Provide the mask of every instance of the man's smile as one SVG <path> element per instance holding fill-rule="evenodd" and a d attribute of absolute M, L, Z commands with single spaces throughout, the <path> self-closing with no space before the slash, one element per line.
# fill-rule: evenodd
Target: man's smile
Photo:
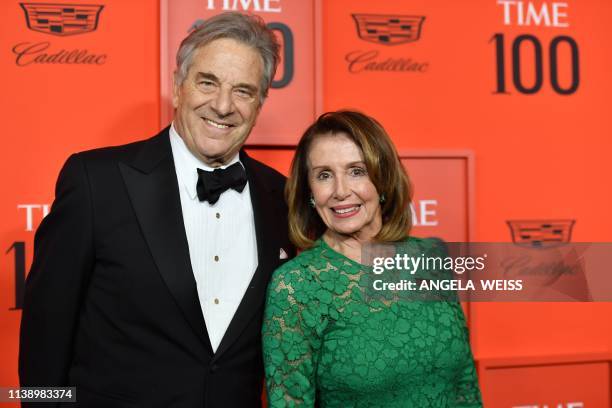
<path fill-rule="evenodd" d="M 212 126 L 218 129 L 226 129 L 234 126 L 233 124 L 217 122 L 212 120 L 205 117 L 201 118 L 207 123 Z"/>

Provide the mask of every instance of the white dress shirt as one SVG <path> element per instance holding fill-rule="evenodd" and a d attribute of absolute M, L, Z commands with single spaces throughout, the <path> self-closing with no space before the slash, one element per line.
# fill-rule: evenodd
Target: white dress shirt
<path fill-rule="evenodd" d="M 216 351 L 238 307 L 253 276 L 258 263 L 254 218 L 248 182 L 241 194 L 230 188 L 222 194 L 217 202 L 212 205 L 208 202 L 200 202 L 197 196 L 196 186 L 198 179 L 197 168 L 209 171 L 215 170 L 204 163 L 191 153 L 172 124 L 170 131 L 170 138 L 180 194 L 180 198 L 191 263 L 197 287 L 199 299 L 213 351 Z M 225 168 L 234 163 L 239 162 L 238 153 L 232 160 L 220 168 Z"/>

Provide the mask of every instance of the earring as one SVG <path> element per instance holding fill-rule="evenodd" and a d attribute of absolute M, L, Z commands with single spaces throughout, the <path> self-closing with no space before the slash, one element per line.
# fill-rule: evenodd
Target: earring
<path fill-rule="evenodd" d="M 311 208 L 315 208 L 315 201 L 313 196 L 312 195 L 309 199 L 309 204 Z"/>
<path fill-rule="evenodd" d="M 384 204 L 386 200 L 385 194 L 383 192 L 380 196 L 379 201 L 382 204 Z"/>

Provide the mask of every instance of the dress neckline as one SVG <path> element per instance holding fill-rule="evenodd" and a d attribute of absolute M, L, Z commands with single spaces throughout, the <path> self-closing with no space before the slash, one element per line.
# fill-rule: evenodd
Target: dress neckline
<path fill-rule="evenodd" d="M 317 240 L 317 241 L 322 248 L 330 251 L 338 257 L 343 259 L 349 262 L 354 266 L 361 268 L 368 268 L 368 265 L 365 265 L 358 262 L 350 258 L 338 251 L 333 248 L 326 242 L 322 236 Z"/>
<path fill-rule="evenodd" d="M 331 253 L 336 255 L 336 256 L 345 260 L 352 264 L 354 266 L 361 268 L 372 268 L 372 266 L 362 264 L 350 258 L 338 251 L 333 248 L 324 240 L 323 235 L 314 242 L 324 250 L 329 250 Z M 400 243 L 405 243 L 415 238 L 407 235 Z M 390 242 L 387 244 L 396 244 L 399 242 Z"/>

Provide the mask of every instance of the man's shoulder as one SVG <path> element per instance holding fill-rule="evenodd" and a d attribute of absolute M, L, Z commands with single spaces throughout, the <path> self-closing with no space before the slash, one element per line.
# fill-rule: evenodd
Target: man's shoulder
<path fill-rule="evenodd" d="M 258 160 L 248 156 L 248 159 L 254 171 L 261 176 L 267 178 L 284 182 L 287 178 L 282 173 L 277 170 Z"/>
<path fill-rule="evenodd" d="M 275 169 L 264 163 L 250 156 L 246 156 L 252 171 L 256 173 L 258 177 L 265 179 L 269 183 L 273 185 L 285 185 L 286 177 L 281 173 Z"/>
<path fill-rule="evenodd" d="M 73 156 L 80 159 L 84 162 L 93 164 L 96 163 L 100 164 L 105 163 L 113 163 L 117 161 L 128 160 L 137 156 L 142 151 L 149 146 L 154 145 L 159 145 L 167 143 L 169 148 L 168 130 L 166 128 L 157 134 L 151 137 L 126 144 L 101 147 L 83 151 L 74 154 Z"/>

